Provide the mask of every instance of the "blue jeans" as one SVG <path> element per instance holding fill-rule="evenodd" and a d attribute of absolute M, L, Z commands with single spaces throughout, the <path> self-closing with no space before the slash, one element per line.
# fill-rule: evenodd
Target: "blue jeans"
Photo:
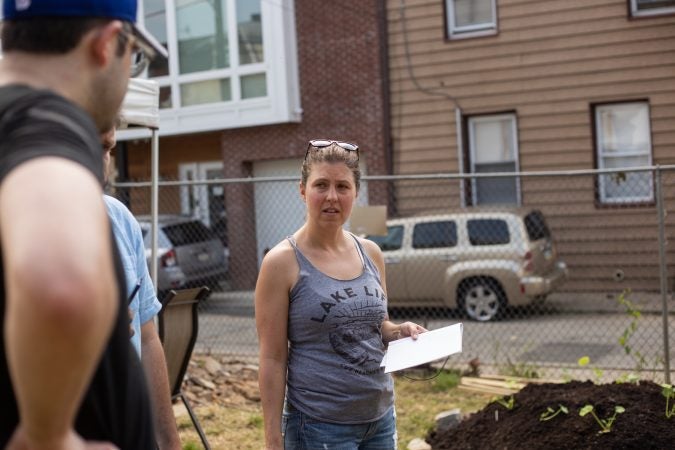
<path fill-rule="evenodd" d="M 397 446 L 397 438 L 394 406 L 392 406 L 383 417 L 373 422 L 358 424 L 337 424 L 325 422 L 314 419 L 299 411 L 287 402 L 285 402 L 282 423 L 282 434 L 284 438 L 284 450 L 395 450 Z"/>

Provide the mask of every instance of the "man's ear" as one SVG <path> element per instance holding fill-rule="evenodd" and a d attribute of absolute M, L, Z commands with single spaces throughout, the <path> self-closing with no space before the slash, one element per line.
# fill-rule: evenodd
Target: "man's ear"
<path fill-rule="evenodd" d="M 299 186 L 300 194 L 303 201 L 306 201 L 305 190 L 305 185 L 301 182 L 300 181 Z"/>
<path fill-rule="evenodd" d="M 112 21 L 100 27 L 93 31 L 93 33 L 90 44 L 90 49 L 93 60 L 98 67 L 106 67 L 116 56 L 119 43 L 119 35 L 122 29 L 122 21 Z"/>

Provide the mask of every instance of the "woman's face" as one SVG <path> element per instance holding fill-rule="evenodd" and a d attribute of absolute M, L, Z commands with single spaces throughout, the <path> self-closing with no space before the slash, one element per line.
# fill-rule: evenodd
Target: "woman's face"
<path fill-rule="evenodd" d="M 349 219 L 357 193 L 353 173 L 344 163 L 334 163 L 323 162 L 313 164 L 306 185 L 300 185 L 301 195 L 307 206 L 308 220 L 321 224 L 337 224 L 341 226 Z"/>

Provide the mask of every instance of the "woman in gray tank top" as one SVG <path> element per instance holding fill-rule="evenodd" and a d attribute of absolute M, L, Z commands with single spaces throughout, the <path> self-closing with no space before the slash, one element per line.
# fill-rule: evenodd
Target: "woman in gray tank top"
<path fill-rule="evenodd" d="M 356 144 L 327 140 L 311 140 L 302 167 L 300 194 L 306 205 L 307 215 L 303 226 L 268 252 L 263 259 L 255 291 L 255 310 L 260 349 L 259 383 L 264 417 L 266 449 L 287 449 L 391 450 L 396 448 L 396 433 L 392 377 L 380 367 L 386 344 L 394 339 L 410 336 L 414 338 L 426 329 L 411 322 L 395 324 L 388 319 L 383 256 L 378 246 L 371 241 L 358 238 L 342 229 L 348 219 L 360 187 L 359 154 Z"/>

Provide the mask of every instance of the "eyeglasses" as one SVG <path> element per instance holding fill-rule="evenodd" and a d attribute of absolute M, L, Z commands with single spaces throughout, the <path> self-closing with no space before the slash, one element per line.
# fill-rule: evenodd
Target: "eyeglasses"
<path fill-rule="evenodd" d="M 313 147 L 317 149 L 321 149 L 330 146 L 334 144 L 345 150 L 349 152 L 355 152 L 358 161 L 359 158 L 359 148 L 356 144 L 348 142 L 339 141 L 323 139 L 315 139 L 310 141 L 306 152 L 305 159 L 306 160 L 309 153 L 310 148 Z"/>
<path fill-rule="evenodd" d="M 127 42 L 131 42 L 132 47 L 130 71 L 130 77 L 137 77 L 146 69 L 150 62 L 156 55 L 155 50 L 140 39 L 133 35 L 133 31 L 124 26 L 119 34 L 123 41 L 124 46 Z"/>

